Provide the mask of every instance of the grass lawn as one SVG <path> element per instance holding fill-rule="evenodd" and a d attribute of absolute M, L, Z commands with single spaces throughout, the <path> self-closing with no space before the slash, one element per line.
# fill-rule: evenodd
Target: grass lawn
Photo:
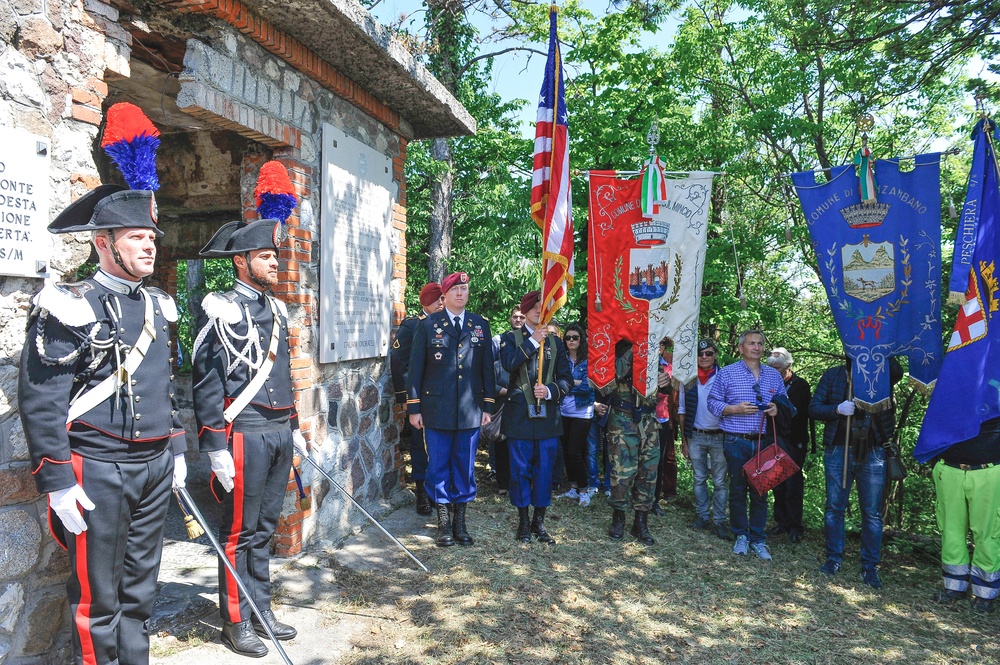
<path fill-rule="evenodd" d="M 975 615 L 966 604 L 941 606 L 930 600 L 941 584 L 938 562 L 899 539 L 885 542 L 882 571 L 885 588 L 877 592 L 860 583 L 857 536 L 848 536 L 845 566 L 834 579 L 817 572 L 823 552 L 822 531 L 812 527 L 799 545 L 777 537 L 769 538 L 774 561 L 768 564 L 755 558 L 734 557 L 729 544 L 708 533 L 686 528 L 695 515 L 684 498 L 667 506 L 665 517 L 649 517 L 656 544 L 647 548 L 630 539 L 617 543 L 605 536 L 611 512 L 602 494 L 586 509 L 564 500 L 555 500 L 545 524 L 558 543 L 553 546 L 515 544 L 516 511 L 490 481 L 481 480 L 479 496 L 468 510 L 469 530 L 476 539 L 474 547 L 439 548 L 425 543 L 412 548 L 433 574 L 337 571 L 343 602 L 328 607 L 331 621 L 341 612 L 360 612 L 376 618 L 369 632 L 356 640 L 348 663 L 713 663 L 1000 663 L 1000 614 Z M 690 496 L 690 481 L 682 478 L 681 496 Z"/>

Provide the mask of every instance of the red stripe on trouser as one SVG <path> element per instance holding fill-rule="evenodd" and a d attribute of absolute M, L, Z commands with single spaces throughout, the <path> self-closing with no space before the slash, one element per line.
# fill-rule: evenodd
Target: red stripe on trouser
<path fill-rule="evenodd" d="M 84 665 L 97 665 L 97 660 L 90 628 L 90 612 L 92 600 L 92 594 L 89 580 L 87 554 L 87 530 L 75 536 L 75 573 L 80 585 L 80 598 L 74 619 L 74 623 L 79 636 L 83 661 Z M 83 488 L 83 459 L 80 455 L 72 454 L 72 462 L 75 476 L 78 484 Z M 67 535 L 73 535 L 67 531 Z"/>
<path fill-rule="evenodd" d="M 226 542 L 225 551 L 227 558 L 235 570 L 239 571 L 236 558 L 239 539 L 242 530 L 244 487 L 244 442 L 242 433 L 234 433 L 232 440 L 232 451 L 235 469 L 233 496 L 233 515 L 229 535 Z M 226 569 L 227 607 L 229 620 L 234 623 L 242 621 L 239 600 L 239 589 L 236 581 L 230 572 Z"/>

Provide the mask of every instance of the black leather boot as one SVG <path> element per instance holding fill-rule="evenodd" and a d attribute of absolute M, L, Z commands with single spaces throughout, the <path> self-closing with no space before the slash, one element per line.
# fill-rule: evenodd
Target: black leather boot
<path fill-rule="evenodd" d="M 417 514 L 424 515 L 430 515 L 432 511 L 431 503 L 427 494 L 425 491 L 424 481 L 415 481 L 416 509 Z"/>
<path fill-rule="evenodd" d="M 537 537 L 538 541 L 548 544 L 555 544 L 556 540 L 548 534 L 544 526 L 544 517 L 546 512 L 546 508 L 540 507 L 535 507 L 531 527 L 531 532 Z"/>
<path fill-rule="evenodd" d="M 236 653 L 245 656 L 257 658 L 265 656 L 268 652 L 267 648 L 255 633 L 250 620 L 246 620 L 238 623 L 223 622 L 222 633 L 222 642 Z"/>
<path fill-rule="evenodd" d="M 277 639 L 283 641 L 293 639 L 297 634 L 297 630 L 290 625 L 279 622 L 270 609 L 260 610 L 265 620 Z M 268 637 L 267 632 L 256 615 L 252 615 L 251 620 L 255 633 L 261 637 Z"/>
<path fill-rule="evenodd" d="M 644 511 L 636 511 L 633 525 L 631 529 L 631 534 L 645 545 L 650 546 L 655 544 L 655 540 L 651 535 L 648 529 L 648 512 Z"/>
<path fill-rule="evenodd" d="M 516 541 L 524 543 L 531 543 L 530 516 L 528 507 L 518 508 L 519 521 L 515 539 Z"/>
<path fill-rule="evenodd" d="M 620 540 L 624 537 L 625 519 L 625 515 L 624 511 L 615 509 L 613 512 L 612 522 L 608 534 L 612 539 Z"/>
<path fill-rule="evenodd" d="M 467 503 L 460 504 L 454 504 L 453 535 L 455 540 L 459 545 L 466 546 L 470 546 L 474 544 L 474 540 L 467 531 L 465 520 Z"/>
<path fill-rule="evenodd" d="M 448 504 L 437 504 L 436 508 L 437 512 L 437 530 L 438 530 L 436 542 L 437 546 L 442 547 L 448 547 L 454 545 L 455 541 L 452 534 L 452 527 Z"/>

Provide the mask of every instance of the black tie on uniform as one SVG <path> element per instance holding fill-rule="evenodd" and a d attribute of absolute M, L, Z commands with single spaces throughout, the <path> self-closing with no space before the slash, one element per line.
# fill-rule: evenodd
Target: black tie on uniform
<path fill-rule="evenodd" d="M 461 322 L 460 317 L 456 316 L 455 318 L 454 316 L 454 323 L 456 330 L 460 330 L 461 326 Z"/>

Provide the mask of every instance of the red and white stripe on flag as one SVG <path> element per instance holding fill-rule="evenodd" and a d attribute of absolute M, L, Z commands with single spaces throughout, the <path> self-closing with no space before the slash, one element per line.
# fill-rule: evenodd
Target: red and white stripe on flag
<path fill-rule="evenodd" d="M 537 111 L 532 180 L 531 215 L 542 231 L 543 243 L 543 277 L 541 323 L 548 323 L 555 312 L 567 301 L 568 289 L 572 286 L 574 273 L 572 216 L 569 174 L 568 129 L 561 55 L 557 33 L 557 8 L 553 5 L 550 9 L 550 40 L 544 80 Z"/>
<path fill-rule="evenodd" d="M 948 351 L 959 348 L 984 337 L 987 333 L 987 326 L 974 269 L 970 270 L 969 285 L 965 295 L 966 301 L 958 311 L 954 330 L 949 342 Z"/>

